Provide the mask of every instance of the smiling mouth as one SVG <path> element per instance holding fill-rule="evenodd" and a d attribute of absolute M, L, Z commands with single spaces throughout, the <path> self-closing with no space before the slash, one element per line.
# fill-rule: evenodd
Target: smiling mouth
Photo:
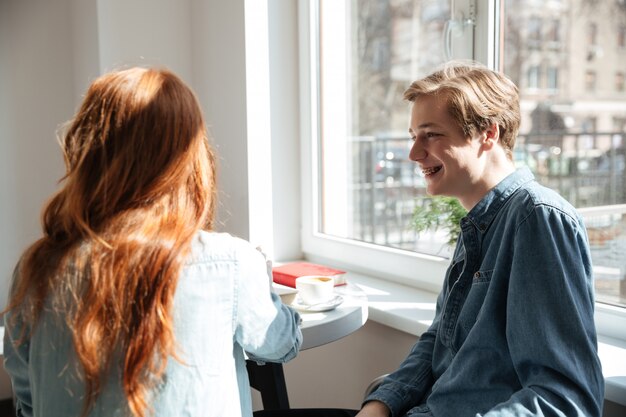
<path fill-rule="evenodd" d="M 427 177 L 436 173 L 441 170 L 442 166 L 438 166 L 434 167 L 431 167 L 422 169 L 422 174 Z"/>

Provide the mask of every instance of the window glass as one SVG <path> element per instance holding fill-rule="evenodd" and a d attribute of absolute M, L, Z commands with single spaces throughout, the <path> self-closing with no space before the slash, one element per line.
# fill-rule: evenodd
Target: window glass
<path fill-rule="evenodd" d="M 541 18 L 537 17 L 532 17 L 528 19 L 527 24 L 528 29 L 527 36 L 529 46 L 535 47 L 539 47 L 541 43 L 542 38 L 541 33 L 542 26 L 542 22 Z"/>
<path fill-rule="evenodd" d="M 554 67 L 550 67 L 549 69 L 548 67 L 547 78 L 547 88 L 550 90 L 558 90 L 558 68 Z"/>
<path fill-rule="evenodd" d="M 615 44 L 615 39 L 626 19 L 626 9 L 615 2 L 593 2 L 589 0 L 576 0 L 559 2 L 527 2 L 519 0 L 504 0 L 504 23 L 501 28 L 504 41 L 503 69 L 521 88 L 522 125 L 516 147 L 516 160 L 532 169 L 539 182 L 556 190 L 571 202 L 583 213 L 588 227 L 596 280 L 596 295 L 598 300 L 626 306 L 626 170 L 625 149 L 626 127 L 622 121 L 626 119 L 626 94 L 623 87 L 623 70 L 626 57 L 626 50 L 607 46 Z M 559 22 L 558 29 L 561 43 L 536 46 L 536 35 L 526 29 L 536 26 L 536 16 Z M 540 81 L 541 73 L 536 67 L 536 62 L 550 62 L 545 85 Z M 527 83 L 519 77 L 528 68 Z"/>
<path fill-rule="evenodd" d="M 445 251 L 445 236 L 432 235 L 427 239 L 416 239 L 416 233 L 410 226 L 417 197 L 424 194 L 424 181 L 416 171 L 417 165 L 408 160 L 408 152 L 411 144 L 408 133 L 409 103 L 403 100 L 403 92 L 414 79 L 429 73 L 444 61 L 446 51 L 450 52 L 450 43 L 463 32 L 463 22 L 450 26 L 450 0 L 358 0 L 345 1 L 320 1 L 320 96 L 322 165 L 320 227 L 324 234 L 403 249 L 432 253 Z M 449 37 L 443 36 L 447 28 Z"/>
<path fill-rule="evenodd" d="M 423 203 L 425 185 L 416 165 L 407 159 L 411 141 L 407 133 L 410 105 L 402 99 L 402 93 L 413 80 L 427 74 L 451 57 L 459 57 L 454 47 L 461 38 L 473 39 L 473 21 L 452 8 L 452 0 L 320 0 L 317 33 L 319 51 L 318 86 L 318 161 L 315 186 L 318 197 L 314 232 L 358 244 L 362 242 L 443 257 L 450 256 L 446 230 L 417 233 L 411 225 L 415 210 Z M 626 92 L 616 86 L 622 85 L 626 48 L 618 48 L 621 27 L 626 23 L 626 9 L 617 3 L 586 0 L 539 1 L 499 0 L 498 14 L 493 19 L 501 33 L 492 37 L 482 35 L 476 39 L 495 39 L 500 45 L 476 45 L 477 54 L 484 56 L 487 49 L 500 51 L 494 62 L 520 87 L 523 120 L 515 154 L 516 164 L 530 167 L 540 183 L 556 190 L 579 209 L 588 224 L 599 301 L 626 306 Z"/>
<path fill-rule="evenodd" d="M 560 19 L 558 18 L 554 18 L 549 21 L 547 40 L 550 42 L 555 43 L 561 42 L 560 41 Z M 550 45 L 553 46 L 559 46 L 557 45 Z"/>
<path fill-rule="evenodd" d="M 538 89 L 540 85 L 540 67 L 537 65 L 533 65 L 529 67 L 528 72 L 528 76 L 527 87 L 530 89 Z"/>
<path fill-rule="evenodd" d="M 589 46 L 590 45 L 596 45 L 597 41 L 597 32 L 598 27 L 596 23 L 594 22 L 590 22 L 592 23 L 588 23 L 587 28 L 588 26 L 588 34 L 587 38 Z"/>
<path fill-rule="evenodd" d="M 594 92 L 596 88 L 596 72 L 592 70 L 587 70 L 585 74 L 585 88 L 586 92 Z"/>

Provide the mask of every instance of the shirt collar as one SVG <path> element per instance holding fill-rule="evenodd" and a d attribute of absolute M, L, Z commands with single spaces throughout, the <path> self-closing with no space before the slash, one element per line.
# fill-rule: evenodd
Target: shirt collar
<path fill-rule="evenodd" d="M 524 184 L 534 180 L 534 176 L 526 166 L 517 170 L 506 177 L 485 195 L 470 211 L 466 218 L 471 221 L 481 232 L 485 232 L 489 225 L 500 209 L 511 195 L 515 192 Z"/>

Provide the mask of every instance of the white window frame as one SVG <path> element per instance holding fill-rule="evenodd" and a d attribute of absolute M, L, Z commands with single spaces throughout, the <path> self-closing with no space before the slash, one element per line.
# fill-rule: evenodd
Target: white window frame
<path fill-rule="evenodd" d="M 317 1 L 300 1 L 298 12 L 300 84 L 301 188 L 302 226 L 301 235 L 302 249 L 305 259 L 324 263 L 382 279 L 437 293 L 440 291 L 449 259 L 376 245 L 319 233 L 320 214 L 318 200 L 318 187 L 321 176 L 318 158 L 319 120 L 319 110 L 317 106 L 319 93 L 317 60 L 318 56 L 317 38 L 310 33 L 317 21 Z M 474 18 L 474 58 L 494 69 L 500 60 L 498 31 L 499 1 L 481 0 L 456 0 L 454 4 L 456 16 L 468 17 L 472 9 L 478 11 Z M 626 309 L 596 302 L 596 322 L 600 335 L 626 341 Z"/>

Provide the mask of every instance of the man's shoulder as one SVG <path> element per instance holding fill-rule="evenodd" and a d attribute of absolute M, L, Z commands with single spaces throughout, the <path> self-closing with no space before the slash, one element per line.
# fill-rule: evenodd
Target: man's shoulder
<path fill-rule="evenodd" d="M 555 210 L 563 214 L 576 219 L 580 216 L 578 213 L 571 203 L 570 203 L 556 191 L 552 189 L 542 185 L 536 181 L 529 181 L 520 187 L 511 197 L 507 205 L 509 211 L 518 211 L 529 214 L 534 211 L 543 210 Z"/>

